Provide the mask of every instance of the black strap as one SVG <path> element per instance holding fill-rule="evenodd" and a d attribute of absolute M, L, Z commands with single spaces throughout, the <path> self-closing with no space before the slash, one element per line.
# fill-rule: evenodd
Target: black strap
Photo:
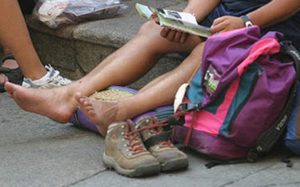
<path fill-rule="evenodd" d="M 210 169 L 211 168 L 218 165 L 234 164 L 243 163 L 247 162 L 248 161 L 244 159 L 241 159 L 237 160 L 212 160 L 205 164 L 206 168 Z"/>
<path fill-rule="evenodd" d="M 292 57 L 294 61 L 294 63 L 296 74 L 297 79 L 294 84 L 289 95 L 288 101 L 287 101 L 285 106 L 281 114 L 278 118 L 278 119 L 270 129 L 269 129 L 258 138 L 257 142 L 255 147 L 249 151 L 248 156 L 248 160 L 252 162 L 256 160 L 259 154 L 267 152 L 271 150 L 271 149 L 277 142 L 280 138 L 280 136 L 284 133 L 291 113 L 291 109 L 292 103 L 296 94 L 298 83 L 300 72 L 300 54 L 292 44 L 290 41 L 282 41 L 281 44 L 285 53 Z"/>
<path fill-rule="evenodd" d="M 2 67 L 2 64 L 7 60 L 15 60 L 14 56 L 13 55 L 9 53 L 8 55 L 7 53 L 1 61 L 0 64 L 0 73 L 7 73 L 11 71 L 11 69 L 6 67 Z"/>
<path fill-rule="evenodd" d="M 290 159 L 295 155 L 291 154 L 288 154 L 290 155 L 287 155 L 280 160 L 285 163 L 286 163 L 286 167 L 290 167 L 289 168 L 293 167 L 293 161 Z"/>
<path fill-rule="evenodd" d="M 5 62 L 7 60 L 15 60 L 14 56 L 10 53 L 8 53 L 8 55 L 7 53 L 1 61 L 1 64 Z"/>
<path fill-rule="evenodd" d="M 183 103 L 178 107 L 178 111 L 183 112 L 187 112 L 195 110 L 200 110 L 201 108 L 202 107 L 198 104 L 190 103 Z"/>
<path fill-rule="evenodd" d="M 297 76 L 297 79 L 300 80 L 300 53 L 293 45 L 291 41 L 283 41 L 279 44 L 281 44 L 283 51 L 284 49 L 283 53 L 285 53 L 289 55 L 291 57 L 292 57 L 295 63 L 294 63 Z"/>
<path fill-rule="evenodd" d="M 185 120 L 183 116 L 175 117 L 177 116 L 172 115 L 168 117 L 168 120 L 167 120 L 170 127 L 171 128 L 173 128 L 178 125 L 181 126 L 183 126 L 185 122 Z"/>
<path fill-rule="evenodd" d="M 147 149 L 161 142 L 170 140 L 170 137 L 172 132 L 170 131 L 165 131 L 157 135 L 153 136 L 148 139 L 144 141 L 144 144 Z"/>
<path fill-rule="evenodd" d="M 12 70 L 10 68 L 2 67 L 0 67 L 0 73 L 8 73 Z"/>

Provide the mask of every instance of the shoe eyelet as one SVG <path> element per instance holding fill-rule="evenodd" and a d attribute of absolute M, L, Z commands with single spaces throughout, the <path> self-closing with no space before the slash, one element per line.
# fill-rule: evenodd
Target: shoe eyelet
<path fill-rule="evenodd" d="M 122 125 L 121 128 L 124 129 L 125 127 L 125 125 Z"/>
<path fill-rule="evenodd" d="M 124 136 L 126 134 L 123 132 L 121 132 L 121 135 Z"/>
<path fill-rule="evenodd" d="M 123 147 L 128 147 L 128 144 L 123 144 Z"/>

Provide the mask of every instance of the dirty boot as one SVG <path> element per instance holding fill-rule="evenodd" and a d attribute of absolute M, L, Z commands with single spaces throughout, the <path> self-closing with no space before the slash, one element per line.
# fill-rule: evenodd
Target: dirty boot
<path fill-rule="evenodd" d="M 141 132 L 142 139 L 149 152 L 160 161 L 161 171 L 172 171 L 177 170 L 184 169 L 188 167 L 188 159 L 185 153 L 181 151 L 172 144 L 170 140 L 170 135 L 163 130 L 163 126 L 167 126 L 167 123 L 163 123 L 159 122 L 156 118 L 148 117 L 144 119 L 137 122 L 136 128 Z"/>
<path fill-rule="evenodd" d="M 116 170 L 119 174 L 130 177 L 138 177 L 151 175 L 160 173 L 160 168 L 159 163 L 156 158 L 155 158 L 148 152 L 144 146 L 139 133 L 135 131 L 133 123 L 134 122 L 128 121 L 124 122 L 115 123 L 109 126 L 105 140 L 105 149 L 103 155 L 103 162 L 108 168 L 112 168 Z"/>

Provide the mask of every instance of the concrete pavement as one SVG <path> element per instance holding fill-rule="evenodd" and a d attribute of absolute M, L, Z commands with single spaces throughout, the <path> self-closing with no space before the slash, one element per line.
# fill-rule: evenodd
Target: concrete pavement
<path fill-rule="evenodd" d="M 208 169 L 203 165 L 209 161 L 192 152 L 188 152 L 190 166 L 188 170 L 174 173 L 162 173 L 156 176 L 145 178 L 133 179 L 118 175 L 114 171 L 106 170 L 102 163 L 103 138 L 94 133 L 73 127 L 70 123 L 63 125 L 52 121 L 47 118 L 38 115 L 25 112 L 18 108 L 13 101 L 5 93 L 0 95 L 0 125 L 1 129 L 0 134 L 0 186 L 66 186 L 78 186 L 83 187 L 104 186 L 145 186 L 150 187 L 165 186 L 163 187 L 202 186 L 206 187 L 225 186 L 283 186 L 290 187 L 295 186 L 300 186 L 300 158 L 291 158 L 294 164 L 293 168 L 289 168 L 280 160 L 285 154 L 273 154 L 256 163 L 251 163 L 218 166 Z"/>
<path fill-rule="evenodd" d="M 198 186 L 208 187 L 233 186 L 262 186 L 266 187 L 273 186 L 300 187 L 300 158 L 293 158 L 294 168 L 288 168 L 280 160 L 285 154 L 273 154 L 257 163 L 248 163 L 242 164 L 217 166 L 211 169 L 206 169 L 204 165 L 207 160 L 192 152 L 188 152 L 191 167 L 186 171 L 171 173 L 163 173 L 157 176 L 137 179 L 127 178 L 119 175 L 112 171 L 106 170 L 102 163 L 103 139 L 97 134 L 74 127 L 70 124 L 60 124 L 38 115 L 25 112 L 18 108 L 13 101 L 5 93 L 0 95 L 0 187 L 21 186 L 29 187 L 42 186 L 78 186 L 82 187 L 105 186 L 113 187 L 118 186 L 156 187 L 161 186 L 167 187 Z M 181 10 L 187 2 L 179 0 L 150 1 L 144 0 L 127 0 L 130 8 L 125 15 L 118 18 L 85 23 L 80 25 L 68 27 L 64 29 L 53 31 L 38 23 L 32 23 L 28 20 L 35 46 L 45 64 L 49 63 L 57 67 L 70 78 L 77 78 L 90 71 L 100 60 L 125 43 L 132 37 L 145 20 L 138 16 L 133 7 L 136 2 L 147 4 L 157 7 L 164 7 Z M 170 55 L 156 66 L 155 70 L 140 82 L 134 84 L 135 88 L 139 88 L 154 77 L 176 66 L 180 60 L 177 56 Z"/>

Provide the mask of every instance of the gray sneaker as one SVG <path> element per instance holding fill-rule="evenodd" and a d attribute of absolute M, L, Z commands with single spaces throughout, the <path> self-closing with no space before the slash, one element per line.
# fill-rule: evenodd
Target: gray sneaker
<path fill-rule="evenodd" d="M 46 65 L 45 67 L 50 74 L 50 75 L 46 83 L 39 85 L 40 84 L 35 84 L 31 79 L 27 78 L 24 77 L 24 79 L 22 85 L 23 87 L 32 88 L 51 88 L 63 86 L 70 84 L 72 81 L 68 79 L 61 76 L 59 71 L 54 69 L 51 65 Z"/>
<path fill-rule="evenodd" d="M 160 167 L 159 163 L 145 148 L 138 132 L 136 132 L 132 121 L 128 121 L 124 122 L 115 123 L 109 126 L 105 140 L 105 149 L 103 155 L 103 161 L 106 167 L 115 169 L 119 174 L 130 177 L 138 177 L 151 175 L 160 173 Z"/>
<path fill-rule="evenodd" d="M 172 171 L 184 169 L 188 168 L 188 159 L 185 153 L 184 153 L 174 146 L 170 140 L 170 136 L 163 130 L 163 125 L 167 125 L 157 121 L 159 119 L 152 117 L 147 117 L 137 122 L 136 128 L 141 132 L 142 139 L 149 152 L 160 161 L 161 171 Z M 160 135 L 165 134 L 162 136 Z"/>

